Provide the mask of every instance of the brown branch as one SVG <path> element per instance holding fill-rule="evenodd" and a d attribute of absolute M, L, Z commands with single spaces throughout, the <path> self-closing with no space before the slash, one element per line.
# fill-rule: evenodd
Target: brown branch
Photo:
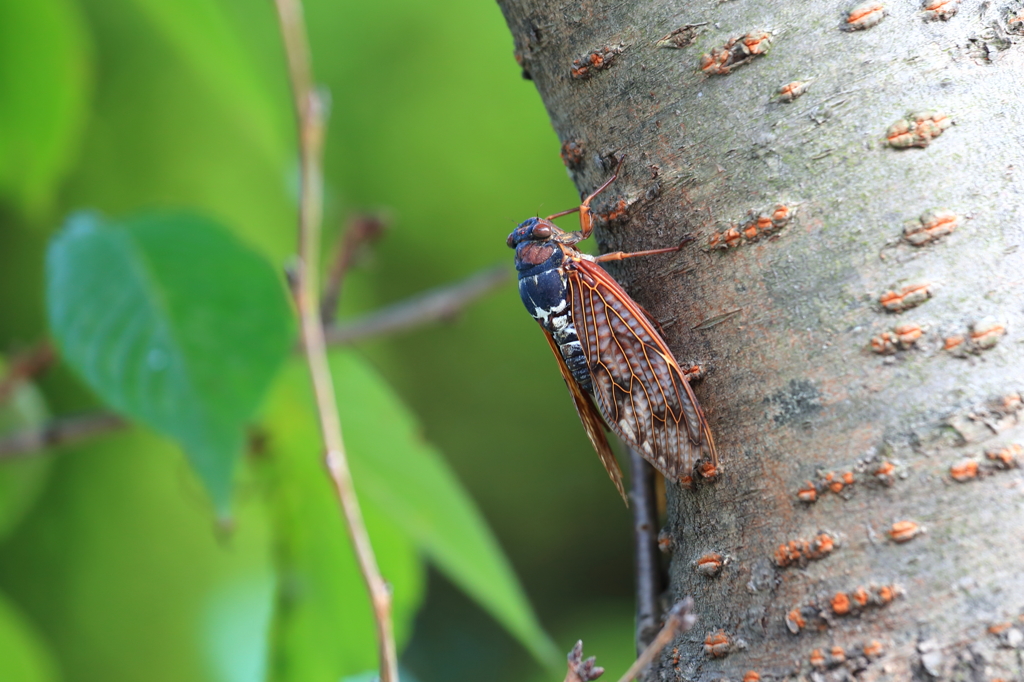
<path fill-rule="evenodd" d="M 650 643 L 658 632 L 659 614 L 658 602 L 662 589 L 662 579 L 657 542 L 657 504 L 655 494 L 655 471 L 633 448 L 628 448 L 630 457 L 632 510 L 634 523 L 634 538 L 637 610 L 636 617 L 636 649 L 638 654 Z"/>
<path fill-rule="evenodd" d="M 458 314 L 464 307 L 498 287 L 508 279 L 508 269 L 502 265 L 483 270 L 463 280 L 417 294 L 409 298 L 326 330 L 326 342 L 331 345 L 349 345 L 370 338 L 404 331 L 431 322 L 449 319 Z M 0 439 L 0 459 L 24 456 L 48 447 L 63 445 L 98 436 L 128 426 L 128 421 L 109 413 L 99 412 L 79 417 L 57 418 L 38 429 L 27 429 Z M 0 382 L 0 403 L 12 393 L 20 382 L 41 371 L 56 359 L 56 350 L 46 341 L 39 344 L 36 350 L 25 356 L 24 367 L 16 368 L 22 362 L 17 360 L 8 373 Z"/>
<path fill-rule="evenodd" d="M 665 624 L 656 637 L 621 678 L 618 682 L 631 682 L 647 666 L 651 663 L 654 659 L 675 637 L 680 632 L 686 632 L 692 628 L 696 620 L 696 616 L 692 614 L 693 602 L 692 598 L 688 597 L 679 602 L 668 612 Z"/>
<path fill-rule="evenodd" d="M 364 244 L 373 242 L 380 238 L 388 226 L 388 221 L 381 216 L 368 214 L 353 214 L 348 220 L 348 225 L 342 238 L 338 240 L 335 256 L 332 262 L 324 289 L 321 307 L 321 315 L 324 325 L 329 326 L 334 323 L 344 278 L 355 259 L 360 247 Z"/>
<path fill-rule="evenodd" d="M 696 616 L 692 614 L 693 599 L 688 597 L 678 603 L 669 611 L 664 625 L 658 634 L 621 678 L 618 682 L 631 682 L 674 638 L 678 633 L 690 630 L 696 621 Z M 596 665 L 595 656 L 584 660 L 582 656 L 582 641 L 578 641 L 567 657 L 568 669 L 564 682 L 591 682 L 604 674 L 604 669 Z"/>
<path fill-rule="evenodd" d="M 348 345 L 367 338 L 399 332 L 431 322 L 450 319 L 470 303 L 488 293 L 507 281 L 510 272 L 505 265 L 499 265 L 479 272 L 463 280 L 417 294 L 407 299 L 342 324 L 329 328 L 326 332 L 326 342 L 331 345 Z"/>
<path fill-rule="evenodd" d="M 301 175 L 301 191 L 298 232 L 299 259 L 296 270 L 296 296 L 305 353 L 310 370 L 322 436 L 326 450 L 326 464 L 343 512 L 346 528 L 371 599 L 379 651 L 380 682 L 398 682 L 397 655 L 391 620 L 391 598 L 389 589 L 380 573 L 362 516 L 346 457 L 332 379 L 328 365 L 318 295 L 319 248 L 323 192 L 322 163 L 326 105 L 313 86 L 309 47 L 300 0 L 275 0 L 286 54 L 298 126 Z"/>
<path fill-rule="evenodd" d="M 56 352 L 49 340 L 43 340 L 27 352 L 16 357 L 10 365 L 5 376 L 0 381 L 0 404 L 6 402 L 13 394 L 21 384 L 48 368 L 56 358 Z"/>
<path fill-rule="evenodd" d="M 0 440 L 0 460 L 13 459 L 39 452 L 49 447 L 68 445 L 125 428 L 130 424 L 120 416 L 106 412 L 96 412 L 73 417 L 57 419 L 38 429 L 27 429 L 10 434 Z"/>

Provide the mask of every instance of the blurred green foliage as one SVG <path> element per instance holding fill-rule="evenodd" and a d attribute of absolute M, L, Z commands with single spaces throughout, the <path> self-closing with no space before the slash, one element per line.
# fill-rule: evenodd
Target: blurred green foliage
<path fill-rule="evenodd" d="M 61 182 L 72 166 L 84 128 L 91 77 L 86 32 L 78 10 L 71 0 L 40 0 L 30 3 L 7 1 L 0 4 L 0 165 L 0 196 L 29 215 L 41 215 L 51 210 Z"/>
<path fill-rule="evenodd" d="M 362 359 L 347 351 L 336 351 L 330 359 L 352 472 L 362 504 L 398 527 L 400 539 L 420 550 L 528 647 L 539 661 L 557 660 L 557 654 L 539 627 L 498 545 L 465 492 L 436 452 L 420 438 L 415 423 L 380 378 Z M 358 612 L 351 607 L 352 593 L 363 589 L 336 509 L 337 501 L 320 465 L 311 458 L 298 458 L 294 453 L 317 451 L 320 436 L 302 362 L 292 362 L 267 405 L 265 425 L 272 437 L 268 480 L 275 493 L 280 551 L 286 556 L 279 569 L 301 590 L 304 584 L 333 591 L 332 595 L 311 595 L 294 607 L 289 601 L 290 588 L 281 591 L 280 606 L 284 617 L 276 635 L 306 650 L 303 661 L 313 659 L 315 651 L 335 653 L 338 639 L 369 657 L 363 668 L 373 664 L 372 627 L 368 603 L 364 600 Z M 410 621 L 420 593 L 418 566 L 389 568 L 382 557 L 382 570 L 395 590 L 395 621 L 401 627 Z M 400 589 L 403 572 L 411 575 L 413 601 Z M 351 577 L 344 583 L 338 582 L 339 564 L 348 567 Z M 345 635 L 338 637 L 337 613 L 345 613 Z M 371 536 L 377 548 L 387 525 Z M 323 675 L 300 675 L 297 679 L 321 679 Z"/>
<path fill-rule="evenodd" d="M 278 614 L 273 631 L 270 659 L 271 679 L 290 680 L 337 679 L 339 670 L 348 675 L 375 668 L 377 650 L 369 600 L 355 597 L 366 590 L 343 526 L 334 491 L 318 458 L 300 457 L 297 453 L 318 451 L 320 435 L 303 363 L 296 358 L 282 376 L 267 407 L 265 425 L 273 436 L 265 458 L 277 540 L 279 588 L 275 607 Z M 395 634 L 400 647 L 408 640 L 413 615 L 421 602 L 424 582 L 423 569 L 412 540 L 373 495 L 368 495 L 357 479 L 360 500 L 380 569 L 392 585 Z M 337 358 L 331 370 L 341 390 L 342 418 L 367 389 L 373 390 L 372 381 L 341 370 L 360 370 L 359 366 L 339 368 Z M 381 451 L 362 452 L 348 445 L 350 458 L 372 457 Z M 364 428 L 379 427 L 382 423 L 372 419 Z"/>
<path fill-rule="evenodd" d="M 236 473 L 232 532 L 217 532 L 207 495 L 174 443 L 138 428 L 0 466 L 0 528 L 9 515 L 10 534 L 0 546 L 0 659 L 20 667 L 3 680 L 181 680 L 332 679 L 373 668 L 365 600 L 317 457 L 301 368 L 291 364 L 278 376 L 255 427 L 267 438 Z M 510 286 L 446 325 L 370 342 L 334 358 L 354 472 L 382 568 L 395 587 L 396 625 L 409 667 L 421 682 L 457 679 L 547 679 L 490 617 L 495 617 L 540 655 L 546 647 L 494 542 L 456 481 L 461 479 L 497 536 L 562 652 L 578 638 L 614 673 L 631 650 L 629 519 L 584 437 L 548 349 Z M 14 355 L 49 335 L 44 297 L 44 253 L 67 214 L 90 208 L 118 219 L 152 209 L 187 209 L 224 225 L 280 272 L 293 250 L 297 180 L 290 101 L 272 3 L 249 0 L 0 0 L 0 324 L 0 352 Z M 436 6 L 408 0 L 356 3 L 310 0 L 306 4 L 317 76 L 333 97 L 326 163 L 328 248 L 353 210 L 387 209 L 394 227 L 345 280 L 342 319 L 500 262 L 512 262 L 503 237 L 523 217 L 567 208 L 578 200 L 557 156 L 559 146 L 532 85 L 519 79 L 507 31 L 496 5 L 460 0 Z M 38 408 L 60 416 L 102 406 L 103 389 L 93 394 L 65 364 L 40 377 Z M 435 574 L 425 581 L 423 555 L 491 612 L 470 607 Z M 42 411 L 24 421 L 0 419 L 0 435 L 46 418 Z M 367 362 L 373 365 L 418 417 L 414 421 Z M 373 460 L 375 447 L 393 459 Z"/>
<path fill-rule="evenodd" d="M 44 484 L 50 468 L 50 461 L 45 458 L 30 458 L 20 461 L 13 461 L 0 466 L 0 540 L 6 537 L 31 507 Z M 23 429 L 41 428 L 49 418 L 44 398 L 39 390 L 30 383 L 24 383 L 14 388 L 0 406 L 0 434 L 16 432 Z M 9 369 L 8 364 L 0 357 L 0 376 L 5 376 Z"/>
<path fill-rule="evenodd" d="M 0 594 L 0 650 L 4 655 L 0 660 L 0 679 L 15 680 L 22 682 L 50 682 L 58 679 L 56 667 L 45 645 L 32 630 L 30 626 L 4 596 Z"/>

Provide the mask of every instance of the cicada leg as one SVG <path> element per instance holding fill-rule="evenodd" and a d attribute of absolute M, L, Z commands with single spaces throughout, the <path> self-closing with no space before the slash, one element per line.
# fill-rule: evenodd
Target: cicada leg
<path fill-rule="evenodd" d="M 687 243 L 694 240 L 694 237 L 688 234 L 678 246 L 629 253 L 623 252 L 613 252 L 601 255 L 593 258 L 594 262 L 620 261 L 629 258 L 671 253 L 680 251 Z"/>
<path fill-rule="evenodd" d="M 574 213 L 578 211 L 580 214 L 580 219 L 581 231 L 580 229 L 581 240 L 589 237 L 593 229 L 593 218 L 590 205 L 592 200 L 614 182 L 617 178 L 626 155 L 622 155 L 619 160 L 613 175 L 598 188 L 584 199 L 580 206 L 548 216 L 546 220 L 551 220 Z"/>

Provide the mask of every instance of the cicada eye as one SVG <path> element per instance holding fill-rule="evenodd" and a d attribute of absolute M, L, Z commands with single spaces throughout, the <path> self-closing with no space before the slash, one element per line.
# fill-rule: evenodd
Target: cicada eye
<path fill-rule="evenodd" d="M 515 248 L 516 245 L 514 240 L 515 234 L 516 233 L 510 233 L 506 241 L 507 246 L 510 248 Z"/>
<path fill-rule="evenodd" d="M 534 239 L 546 239 L 552 236 L 551 226 L 544 224 L 537 224 L 532 231 L 532 235 Z"/>

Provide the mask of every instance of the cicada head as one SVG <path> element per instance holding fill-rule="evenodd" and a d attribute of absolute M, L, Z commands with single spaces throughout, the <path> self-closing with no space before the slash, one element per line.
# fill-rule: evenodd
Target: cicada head
<path fill-rule="evenodd" d="M 516 267 L 522 277 L 527 272 L 533 273 L 535 268 L 546 270 L 558 267 L 561 262 L 562 252 L 559 243 L 567 234 L 548 220 L 535 217 L 522 222 L 508 237 L 507 245 L 516 250 Z"/>
<path fill-rule="evenodd" d="M 536 217 L 532 217 L 521 223 L 517 227 L 507 238 L 507 245 L 511 248 L 516 248 L 521 244 L 528 242 L 545 242 L 556 236 L 563 234 L 563 231 L 548 220 Z"/>

